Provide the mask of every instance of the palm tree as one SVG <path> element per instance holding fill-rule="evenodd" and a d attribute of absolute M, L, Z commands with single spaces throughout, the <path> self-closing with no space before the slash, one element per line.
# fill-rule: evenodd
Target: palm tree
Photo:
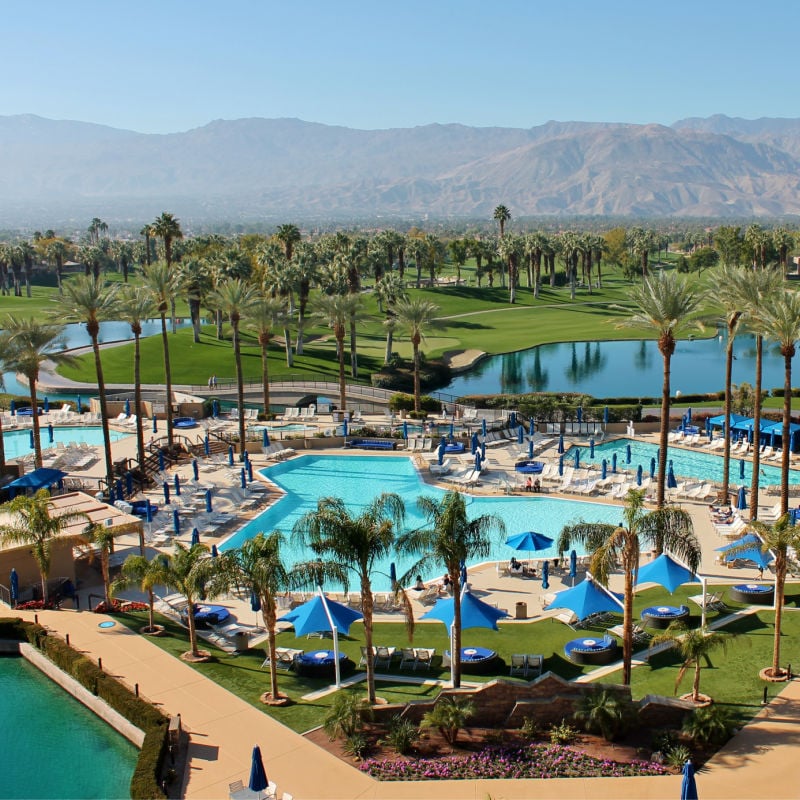
<path fill-rule="evenodd" d="M 161 238 L 164 245 L 164 255 L 168 271 L 171 267 L 172 263 L 172 253 L 174 240 L 183 238 L 183 234 L 180 226 L 179 220 L 170 213 L 163 212 L 150 226 L 150 235 Z"/>
<path fill-rule="evenodd" d="M 493 215 L 493 219 L 499 223 L 499 229 L 500 237 L 502 238 L 505 232 L 505 223 L 511 219 L 511 213 L 505 205 L 498 205 L 494 210 Z"/>
<path fill-rule="evenodd" d="M 290 262 L 292 259 L 294 246 L 300 242 L 302 238 L 300 231 L 296 225 L 292 224 L 283 224 L 278 227 L 275 237 L 280 241 L 284 248 L 285 261 Z"/>
<path fill-rule="evenodd" d="M 144 245 L 145 249 L 145 263 L 148 268 L 151 265 L 152 257 L 151 239 L 153 235 L 153 228 L 151 224 L 145 224 L 139 232 L 145 239 Z"/>
<path fill-rule="evenodd" d="M 395 305 L 401 300 L 407 300 L 408 296 L 404 283 L 397 272 L 387 272 L 376 282 L 374 292 L 380 308 L 385 313 L 386 317 L 384 324 L 387 330 L 384 364 L 388 364 L 391 358 L 393 345 L 393 333 L 395 326 L 396 316 Z"/>
<path fill-rule="evenodd" d="M 427 329 L 439 327 L 435 315 L 439 310 L 439 306 L 428 300 L 420 297 L 416 297 L 408 300 L 399 300 L 394 307 L 398 323 L 408 331 L 413 349 L 414 391 L 414 404 L 416 413 L 420 411 L 420 398 L 421 394 L 420 381 L 420 351 L 419 346 Z"/>
<path fill-rule="evenodd" d="M 63 345 L 62 335 L 64 331 L 63 326 L 38 322 L 34 319 L 24 319 L 8 315 L 2 324 L 3 332 L 0 336 L 0 360 L 5 371 L 22 373 L 28 381 L 32 413 L 32 420 L 34 444 L 34 463 L 37 468 L 42 467 L 42 458 L 38 410 L 37 387 L 40 370 L 43 364 L 49 361 L 59 364 L 71 363 L 71 357 L 60 349 Z"/>
<path fill-rule="evenodd" d="M 260 294 L 247 313 L 247 327 L 256 334 L 261 351 L 263 394 L 264 414 L 270 414 L 270 401 L 268 351 L 269 346 L 274 330 L 284 324 L 285 307 L 283 300 Z"/>
<path fill-rule="evenodd" d="M 660 430 L 659 470 L 657 482 L 657 504 L 659 508 L 664 507 L 668 443 L 670 400 L 670 363 L 676 344 L 676 338 L 684 327 L 690 324 L 690 317 L 697 312 L 703 300 L 703 295 L 690 287 L 685 279 L 672 272 L 662 272 L 656 277 L 645 279 L 642 285 L 630 287 L 628 296 L 634 309 L 617 306 L 611 308 L 631 313 L 630 317 L 619 322 L 617 327 L 634 327 L 650 329 L 658 335 L 658 347 L 663 359 L 663 373 Z"/>
<path fill-rule="evenodd" d="M 297 281 L 298 302 L 297 306 L 298 314 L 296 344 L 296 352 L 299 356 L 303 354 L 305 320 L 310 294 L 312 282 L 318 278 L 318 256 L 317 249 L 309 243 L 302 243 L 294 252 L 294 275 Z"/>
<path fill-rule="evenodd" d="M 293 534 L 312 550 L 317 560 L 295 566 L 295 574 L 312 584 L 322 576 L 341 582 L 347 592 L 351 573 L 359 582 L 364 626 L 366 653 L 372 654 L 373 601 L 372 580 L 376 564 L 394 553 L 397 531 L 403 523 L 405 508 L 399 494 L 383 493 L 368 504 L 358 517 L 351 516 L 341 498 L 329 497 L 318 500 L 316 510 L 305 514 L 294 526 Z M 373 659 L 367 657 L 367 694 L 370 704 L 376 703 Z"/>
<path fill-rule="evenodd" d="M 609 577 L 617 562 L 621 565 L 624 579 L 623 628 L 623 684 L 629 684 L 631 674 L 634 577 L 639 565 L 640 552 L 648 545 L 659 551 L 668 550 L 684 562 L 693 573 L 698 568 L 701 555 L 699 543 L 693 531 L 691 516 L 683 509 L 667 506 L 648 513 L 644 507 L 645 491 L 630 489 L 623 512 L 624 524 L 618 527 L 609 524 L 581 522 L 563 527 L 558 540 L 558 551 L 565 554 L 576 542 L 591 554 L 590 572 L 599 583 L 607 586 Z"/>
<path fill-rule="evenodd" d="M 165 262 L 156 262 L 147 266 L 143 271 L 144 284 L 152 294 L 157 305 L 157 310 L 161 320 L 161 331 L 164 362 L 166 403 L 165 403 L 168 443 L 170 450 L 174 444 L 173 432 L 172 391 L 172 382 L 169 347 L 166 317 L 171 298 L 178 292 L 178 274 Z"/>
<path fill-rule="evenodd" d="M 64 261 L 70 253 L 66 243 L 61 239 L 54 239 L 46 246 L 46 252 L 47 258 L 51 260 L 55 267 L 55 273 L 59 294 L 63 294 L 62 282 Z"/>
<path fill-rule="evenodd" d="M 789 505 L 789 457 L 791 446 L 790 428 L 791 416 L 791 396 L 792 360 L 796 351 L 796 342 L 800 337 L 800 297 L 795 291 L 786 291 L 776 298 L 772 303 L 761 310 L 759 320 L 768 338 L 777 342 L 784 360 L 784 399 L 783 410 L 781 476 L 781 514 L 787 514 Z"/>
<path fill-rule="evenodd" d="M 688 670 L 693 666 L 694 672 L 691 699 L 695 704 L 702 701 L 699 691 L 702 661 L 706 662 L 707 666 L 711 666 L 709 654 L 715 650 L 722 649 L 726 654 L 728 642 L 737 634 L 727 633 L 711 633 L 706 628 L 688 629 L 683 622 L 674 622 L 662 633 L 654 637 L 650 644 L 654 645 L 670 642 L 678 651 L 683 661 L 676 678 L 675 687 L 676 693 Z"/>
<path fill-rule="evenodd" d="M 498 255 L 505 261 L 507 265 L 509 277 L 509 303 L 514 304 L 516 301 L 516 293 L 518 282 L 519 259 L 523 252 L 524 245 L 524 241 L 520 236 L 508 235 L 501 237 L 498 243 Z"/>
<path fill-rule="evenodd" d="M 221 594 L 235 588 L 249 593 L 259 599 L 267 633 L 267 653 L 271 665 L 270 676 L 270 689 L 273 700 L 279 697 L 277 678 L 275 644 L 277 613 L 276 601 L 278 594 L 289 587 L 288 575 L 281 556 L 282 534 L 277 530 L 268 535 L 261 532 L 246 541 L 239 547 L 220 554 L 214 561 L 210 589 L 215 594 Z"/>
<path fill-rule="evenodd" d="M 106 611 L 110 611 L 112 607 L 112 599 L 110 569 L 110 558 L 116 533 L 114 528 L 100 523 L 90 522 L 85 529 L 83 534 L 89 547 L 99 549 L 101 572 L 104 590 L 104 600 Z"/>
<path fill-rule="evenodd" d="M 141 364 L 140 341 L 142 330 L 142 322 L 154 316 L 157 309 L 157 305 L 150 290 L 145 287 L 127 285 L 119 292 L 116 310 L 117 318 L 129 324 L 134 337 L 134 412 L 136 416 L 137 456 L 140 470 L 144 468 L 145 456 L 144 438 L 142 418 Z"/>
<path fill-rule="evenodd" d="M 237 399 L 240 453 L 243 457 L 246 449 L 245 432 L 244 397 L 244 384 L 241 358 L 240 325 L 242 317 L 246 317 L 250 309 L 257 300 L 257 292 L 256 287 L 238 278 L 224 280 L 209 296 L 207 301 L 211 307 L 218 308 L 228 317 L 232 330 L 232 336 L 237 384 Z"/>
<path fill-rule="evenodd" d="M 451 659 L 454 688 L 460 688 L 461 670 L 461 590 L 460 571 L 462 563 L 488 558 L 494 538 L 505 533 L 505 524 L 499 516 L 487 514 L 469 520 L 464 497 L 458 491 L 448 491 L 440 501 L 424 496 L 418 498 L 417 507 L 427 519 L 431 527 L 415 529 L 401 535 L 396 543 L 398 552 L 420 556 L 419 560 L 400 579 L 401 584 L 407 584 L 413 575 L 429 572 L 435 565 L 442 565 L 453 581 L 454 614 L 452 628 Z"/>
<path fill-rule="evenodd" d="M 64 531 L 76 522 L 90 522 L 85 512 L 65 510 L 56 515 L 51 515 L 50 492 L 46 489 L 40 489 L 32 496 L 19 495 L 12 500 L 0 506 L 0 510 L 11 515 L 12 521 L 0 525 L 0 541 L 6 544 L 12 544 L 30 546 L 30 551 L 38 566 L 41 576 L 42 597 L 46 607 L 49 599 L 47 583 L 50 571 L 53 548 L 56 542 L 64 545 L 85 543 L 85 537 L 81 535 L 67 536 Z"/>
<path fill-rule="evenodd" d="M 204 257 L 191 256 L 182 260 L 180 267 L 180 281 L 182 288 L 186 293 L 193 330 L 193 340 L 195 344 L 200 344 L 201 322 L 201 309 L 212 286 L 211 271 L 208 261 Z"/>
<path fill-rule="evenodd" d="M 114 476 L 105 386 L 99 341 L 99 325 L 102 320 L 113 319 L 116 315 L 116 285 L 107 285 L 99 279 L 89 276 L 78 276 L 73 280 L 66 283 L 64 298 L 57 301 L 60 305 L 59 316 L 63 315 L 68 320 L 85 322 L 87 331 L 92 343 L 98 388 L 106 468 L 106 478 L 109 489 L 113 485 Z"/>
<path fill-rule="evenodd" d="M 148 626 L 141 630 L 145 633 L 152 633 L 160 629 L 155 625 L 154 602 L 154 588 L 162 584 L 162 578 L 168 566 L 169 558 L 166 554 L 158 552 L 149 561 L 143 554 L 128 556 L 122 566 L 121 573 L 117 580 L 112 583 L 111 590 L 112 595 L 133 585 L 137 586 L 148 595 L 149 617 Z"/>
<path fill-rule="evenodd" d="M 748 531 L 756 534 L 762 541 L 761 549 L 764 554 L 769 552 L 774 555 L 775 595 L 775 612 L 773 650 L 773 657 L 770 673 L 774 678 L 783 674 L 780 665 L 782 615 L 783 613 L 786 578 L 790 562 L 800 550 L 800 527 L 796 527 L 790 515 L 785 513 L 772 525 L 767 525 L 759 521 L 754 521 L 749 524 Z M 752 549 L 753 545 L 745 543 L 729 550 L 726 555 L 735 556 L 741 552 Z"/>

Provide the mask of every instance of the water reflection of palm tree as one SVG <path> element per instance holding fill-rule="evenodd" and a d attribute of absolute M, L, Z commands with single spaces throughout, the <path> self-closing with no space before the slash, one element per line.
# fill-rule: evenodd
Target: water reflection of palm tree
<path fill-rule="evenodd" d="M 531 391 L 538 392 L 546 391 L 549 383 L 549 372 L 542 367 L 540 348 L 538 347 L 533 350 L 533 361 L 532 368 L 527 372 L 526 376 L 528 387 Z"/>
<path fill-rule="evenodd" d="M 582 361 L 577 355 L 577 343 L 572 343 L 572 357 L 565 374 L 574 383 L 580 383 L 602 371 L 605 367 L 607 359 L 602 353 L 602 342 L 588 342 L 584 343 L 584 353 Z"/>
<path fill-rule="evenodd" d="M 650 348 L 650 344 L 649 340 L 640 340 L 639 345 L 638 352 L 634 354 L 634 365 L 638 371 L 645 372 L 650 368 L 652 362 Z"/>
<path fill-rule="evenodd" d="M 518 393 L 523 390 L 522 373 L 523 352 L 507 353 L 503 358 L 501 367 L 500 384 L 501 392 L 506 393 Z"/>

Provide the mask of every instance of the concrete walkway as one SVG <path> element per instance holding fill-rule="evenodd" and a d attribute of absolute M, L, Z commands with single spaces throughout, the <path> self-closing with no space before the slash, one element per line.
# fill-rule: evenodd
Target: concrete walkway
<path fill-rule="evenodd" d="M 290 791 L 297 800 L 343 800 L 347 798 L 445 799 L 556 798 L 567 800 L 591 798 L 677 798 L 680 790 L 680 776 L 653 778 L 402 782 L 379 783 L 323 751 L 157 647 L 153 643 L 118 624 L 107 632 L 97 626 L 108 617 L 87 612 L 56 611 L 39 613 L 39 621 L 61 635 L 69 634 L 71 643 L 93 659 L 102 658 L 104 669 L 131 685 L 138 683 L 142 694 L 160 705 L 166 714 L 181 714 L 184 726 L 190 734 L 189 763 L 183 794 L 189 798 L 227 798 L 229 782 L 248 777 L 252 746 L 261 745 L 267 773 L 282 791 Z M 701 798 L 770 798 L 791 800 L 798 797 L 797 768 L 794 759 L 800 739 L 800 681 L 795 680 L 711 761 L 697 779 Z M 20 612 L 25 619 L 33 620 L 32 612 Z"/>

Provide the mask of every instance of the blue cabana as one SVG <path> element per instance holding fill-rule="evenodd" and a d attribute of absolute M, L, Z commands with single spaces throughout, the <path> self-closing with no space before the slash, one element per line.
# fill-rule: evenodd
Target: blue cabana
<path fill-rule="evenodd" d="M 709 418 L 708 423 L 712 429 L 718 428 L 723 430 L 723 432 L 728 433 L 733 429 L 735 425 L 748 419 L 748 418 L 742 415 L 735 414 L 731 414 L 727 423 L 725 415 L 724 414 Z"/>
<path fill-rule="evenodd" d="M 25 493 L 29 489 L 33 492 L 43 488 L 49 488 L 54 485 L 58 485 L 67 474 L 61 470 L 48 468 L 40 468 L 24 475 L 8 484 L 8 489 L 12 498 L 21 493 Z"/>
<path fill-rule="evenodd" d="M 783 422 L 774 422 L 776 423 L 767 422 L 761 429 L 761 433 L 768 435 L 771 439 L 782 440 L 783 426 Z M 789 448 L 791 452 L 800 452 L 800 424 L 794 423 L 790 423 L 789 429 L 790 433 L 789 437 L 790 441 Z M 781 446 L 783 445 L 781 440 Z"/>

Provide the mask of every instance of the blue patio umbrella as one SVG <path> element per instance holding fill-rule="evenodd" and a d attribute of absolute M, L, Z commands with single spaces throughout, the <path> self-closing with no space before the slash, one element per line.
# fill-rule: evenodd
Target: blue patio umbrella
<path fill-rule="evenodd" d="M 32 427 L 29 431 L 29 445 L 31 449 L 34 449 L 35 444 L 34 441 L 34 435 Z"/>
<path fill-rule="evenodd" d="M 710 420 L 710 417 L 707 417 L 705 421 L 705 426 L 706 432 L 709 436 L 710 437 L 711 436 L 712 428 Z"/>
<path fill-rule="evenodd" d="M 517 433 L 517 440 L 518 444 L 522 444 L 523 442 L 524 434 L 524 430 L 522 425 L 521 424 L 518 426 Z"/>
<path fill-rule="evenodd" d="M 211 489 L 206 489 L 205 495 L 206 505 L 206 513 L 213 513 L 212 498 L 212 494 Z"/>
<path fill-rule="evenodd" d="M 79 394 L 76 399 L 76 410 L 78 414 L 82 414 L 82 404 L 81 397 Z"/>
<path fill-rule="evenodd" d="M 687 760 L 683 767 L 683 775 L 682 779 L 680 800 L 698 800 L 698 794 L 695 777 L 695 770 L 691 760 Z"/>
<path fill-rule="evenodd" d="M 609 411 L 608 406 L 605 406 L 604 409 L 603 415 L 603 419 L 604 425 L 607 425 L 609 421 Z"/>
<path fill-rule="evenodd" d="M 577 407 L 577 421 L 580 425 L 582 423 L 583 415 L 582 406 Z"/>
<path fill-rule="evenodd" d="M 158 453 L 158 460 L 159 472 L 163 472 L 165 468 L 165 460 L 163 450 L 159 448 Z"/>
<path fill-rule="evenodd" d="M 685 433 L 687 424 L 686 417 L 684 414 L 681 419 L 680 430 L 684 433 Z"/>
<path fill-rule="evenodd" d="M 580 464 L 580 450 L 579 448 L 575 448 L 574 453 L 574 465 L 575 469 L 578 469 Z"/>
<path fill-rule="evenodd" d="M 218 419 L 220 410 L 219 401 L 215 399 L 212 404 L 212 416 Z"/>
<path fill-rule="evenodd" d="M 15 606 L 19 596 L 19 578 L 16 569 L 12 566 L 10 574 L 10 597 L 12 606 Z"/>
<path fill-rule="evenodd" d="M 251 769 L 248 787 L 251 791 L 258 793 L 263 792 L 268 786 L 268 782 L 267 777 L 263 763 L 260 747 L 257 745 L 253 747 Z"/>
<path fill-rule="evenodd" d="M 558 466 L 558 472 L 559 476 L 563 476 L 564 472 L 564 456 L 563 454 L 559 457 Z"/>
<path fill-rule="evenodd" d="M 130 410 L 130 400 L 126 398 L 124 408 L 125 417 L 130 416 L 131 411 Z"/>
<path fill-rule="evenodd" d="M 270 447 L 270 442 L 269 437 L 268 430 L 265 426 L 262 430 L 262 444 L 264 448 Z"/>
<path fill-rule="evenodd" d="M 459 575 L 459 580 L 462 587 L 466 586 L 467 580 L 467 569 L 465 561 L 461 561 Z"/>
<path fill-rule="evenodd" d="M 692 417 L 692 411 L 691 407 L 688 407 L 686 413 L 686 417 L 688 422 L 691 423 Z"/>
<path fill-rule="evenodd" d="M 12 399 L 10 402 L 10 414 L 13 416 L 17 415 L 16 414 L 16 404 L 15 400 Z"/>
<path fill-rule="evenodd" d="M 739 459 L 739 478 L 740 480 L 744 480 L 745 474 L 745 463 L 744 459 Z"/>
<path fill-rule="evenodd" d="M 510 616 L 507 612 L 483 602 L 468 591 L 462 591 L 461 598 L 461 629 L 474 628 L 486 628 L 497 630 L 497 620 Z M 450 629 L 454 618 L 454 597 L 450 596 L 438 600 L 432 608 L 421 617 L 421 619 L 438 620 L 442 622 Z"/>
<path fill-rule="evenodd" d="M 563 434 L 560 434 L 559 437 L 557 451 L 559 454 L 563 454 L 565 451 Z"/>
<path fill-rule="evenodd" d="M 616 474 L 617 470 L 617 453 L 613 451 L 612 455 L 611 464 L 611 468 L 612 474 Z"/>
<path fill-rule="evenodd" d="M 246 489 L 247 485 L 247 476 L 245 467 L 242 467 L 240 471 L 240 484 L 242 489 Z"/>
<path fill-rule="evenodd" d="M 126 492 L 126 496 L 131 496 L 133 493 L 133 474 L 128 470 L 125 475 Z"/>
<path fill-rule="evenodd" d="M 482 459 L 486 459 L 486 443 L 487 442 L 483 441 L 480 446 L 480 450 Z"/>
<path fill-rule="evenodd" d="M 575 586 L 557 593 L 553 601 L 548 605 L 546 609 L 559 608 L 566 608 L 574 612 L 578 619 L 582 620 L 593 614 L 610 611 L 619 612 L 623 607 L 621 600 L 616 596 L 595 582 L 588 574 L 586 579 Z"/>
<path fill-rule="evenodd" d="M 348 436 L 348 429 L 349 427 L 347 418 L 345 418 L 344 417 L 342 426 L 343 430 L 343 436 Z"/>
<path fill-rule="evenodd" d="M 200 534 L 199 530 L 195 527 L 192 531 L 191 538 L 191 547 L 200 543 Z"/>
<path fill-rule="evenodd" d="M 255 592 L 251 592 L 250 599 L 250 606 L 252 611 L 256 612 L 260 611 L 262 607 L 259 595 Z"/>
<path fill-rule="evenodd" d="M 512 428 L 516 427 L 518 423 L 516 411 L 511 411 L 509 415 L 509 426 Z"/>
<path fill-rule="evenodd" d="M 152 523 L 152 519 L 153 513 L 151 502 L 148 497 L 145 502 L 145 519 L 147 523 Z"/>
<path fill-rule="evenodd" d="M 482 460 L 481 451 L 477 450 L 474 457 L 475 461 L 475 469 L 479 471 L 481 470 Z"/>
<path fill-rule="evenodd" d="M 45 396 L 43 402 L 43 407 L 44 413 L 49 413 L 50 409 L 49 400 L 47 396 Z"/>
<path fill-rule="evenodd" d="M 210 553 L 212 558 L 217 558 L 218 556 L 218 551 L 217 546 L 216 544 L 212 544 L 211 551 Z"/>
<path fill-rule="evenodd" d="M 593 459 L 595 454 L 595 442 L 594 438 L 591 438 L 589 443 L 590 451 L 590 458 Z"/>
<path fill-rule="evenodd" d="M 486 419 L 482 418 L 481 422 L 482 434 L 485 437 L 487 434 L 487 430 Z"/>
<path fill-rule="evenodd" d="M 640 463 L 637 468 L 636 475 L 636 482 L 638 486 L 642 486 L 643 476 L 643 471 L 642 466 Z"/>
<path fill-rule="evenodd" d="M 195 457 L 192 461 L 192 467 L 193 477 L 195 481 L 199 481 L 199 466 L 198 461 Z"/>
<path fill-rule="evenodd" d="M 175 495 L 180 497 L 181 493 L 181 487 L 180 478 L 177 472 L 174 476 L 174 485 Z"/>
<path fill-rule="evenodd" d="M 677 488 L 677 482 L 671 460 L 668 468 L 667 479 L 667 488 L 672 489 Z"/>
<path fill-rule="evenodd" d="M 650 462 L 650 470 L 649 474 L 651 479 L 655 478 L 656 468 L 656 461 L 655 457 L 651 457 Z"/>
<path fill-rule="evenodd" d="M 442 435 L 440 443 L 438 447 L 438 462 L 440 466 L 443 463 L 446 446 L 446 439 Z"/>
<path fill-rule="evenodd" d="M 243 459 L 245 466 L 246 466 L 249 461 L 249 452 L 246 448 L 243 453 Z"/>
<path fill-rule="evenodd" d="M 408 425 L 407 420 L 403 420 L 402 427 L 402 435 L 404 440 L 408 440 Z"/>
<path fill-rule="evenodd" d="M 54 429 L 52 423 L 48 423 L 47 430 L 48 428 L 48 434 L 49 442 L 53 444 L 54 438 Z"/>
<path fill-rule="evenodd" d="M 390 562 L 390 568 L 389 572 L 392 589 L 394 591 L 397 583 L 397 579 L 396 566 L 395 562 Z"/>
<path fill-rule="evenodd" d="M 553 546 L 554 540 L 546 535 L 533 531 L 529 531 L 513 535 L 507 538 L 505 542 L 506 545 L 518 551 L 540 551 L 549 549 Z"/>
<path fill-rule="evenodd" d="M 233 445 L 229 445 L 228 452 L 228 465 L 232 467 L 233 465 L 234 467 L 234 449 Z"/>
<path fill-rule="evenodd" d="M 607 461 L 604 457 L 601 462 L 601 479 L 606 481 L 607 475 L 607 470 L 608 468 Z"/>
<path fill-rule="evenodd" d="M 158 430 L 158 423 L 156 415 L 154 414 L 152 418 L 152 432 L 157 434 Z"/>
<path fill-rule="evenodd" d="M 123 484 L 121 478 L 117 479 L 115 486 L 117 496 L 120 500 L 124 497 Z"/>
<path fill-rule="evenodd" d="M 626 463 L 631 463 L 632 458 L 631 445 L 627 443 L 625 451 L 625 459 Z"/>
<path fill-rule="evenodd" d="M 763 552 L 762 547 L 762 540 L 754 534 L 747 534 L 732 543 L 716 548 L 716 552 L 721 552 L 725 554 L 725 561 L 732 561 L 739 559 L 752 561 L 761 568 L 765 568 L 775 559 L 770 551 Z M 730 552 L 735 549 L 735 553 Z"/>
<path fill-rule="evenodd" d="M 530 438 L 528 444 L 528 458 L 531 459 L 533 458 L 534 448 L 534 443 L 532 438 Z"/>
<path fill-rule="evenodd" d="M 454 437 L 455 430 L 453 421 L 452 423 L 451 421 L 449 428 L 449 438 L 452 440 Z"/>
<path fill-rule="evenodd" d="M 206 434 L 203 441 L 204 453 L 205 458 L 210 456 L 210 440 L 208 434 Z"/>
<path fill-rule="evenodd" d="M 572 549 L 569 556 L 569 572 L 568 574 L 570 578 L 575 579 L 577 575 L 577 553 L 575 549 Z"/>
<path fill-rule="evenodd" d="M 549 561 L 545 560 L 542 566 L 542 588 L 546 590 L 549 589 Z"/>
<path fill-rule="evenodd" d="M 253 470 L 252 461 L 248 460 L 246 463 L 246 467 L 248 479 L 249 483 L 253 481 Z"/>
<path fill-rule="evenodd" d="M 699 582 L 699 578 L 689 569 L 667 554 L 663 553 L 655 559 L 639 569 L 636 579 L 636 585 L 647 583 L 656 583 L 664 587 L 671 593 L 680 586 L 686 583 Z"/>
<path fill-rule="evenodd" d="M 479 442 L 477 432 L 473 432 L 471 438 L 471 453 L 474 455 L 479 448 Z"/>
<path fill-rule="evenodd" d="M 114 486 L 109 487 L 109 503 L 113 505 L 116 501 L 117 499 L 116 490 Z"/>
<path fill-rule="evenodd" d="M 737 494 L 737 498 L 736 509 L 743 510 L 747 509 L 746 491 L 745 486 L 740 486 Z"/>
<path fill-rule="evenodd" d="M 173 526 L 176 536 L 180 536 L 181 525 L 180 514 L 178 509 L 174 507 L 173 512 Z"/>
<path fill-rule="evenodd" d="M 165 506 L 170 504 L 170 490 L 168 482 L 163 482 L 163 493 L 165 502 Z"/>

